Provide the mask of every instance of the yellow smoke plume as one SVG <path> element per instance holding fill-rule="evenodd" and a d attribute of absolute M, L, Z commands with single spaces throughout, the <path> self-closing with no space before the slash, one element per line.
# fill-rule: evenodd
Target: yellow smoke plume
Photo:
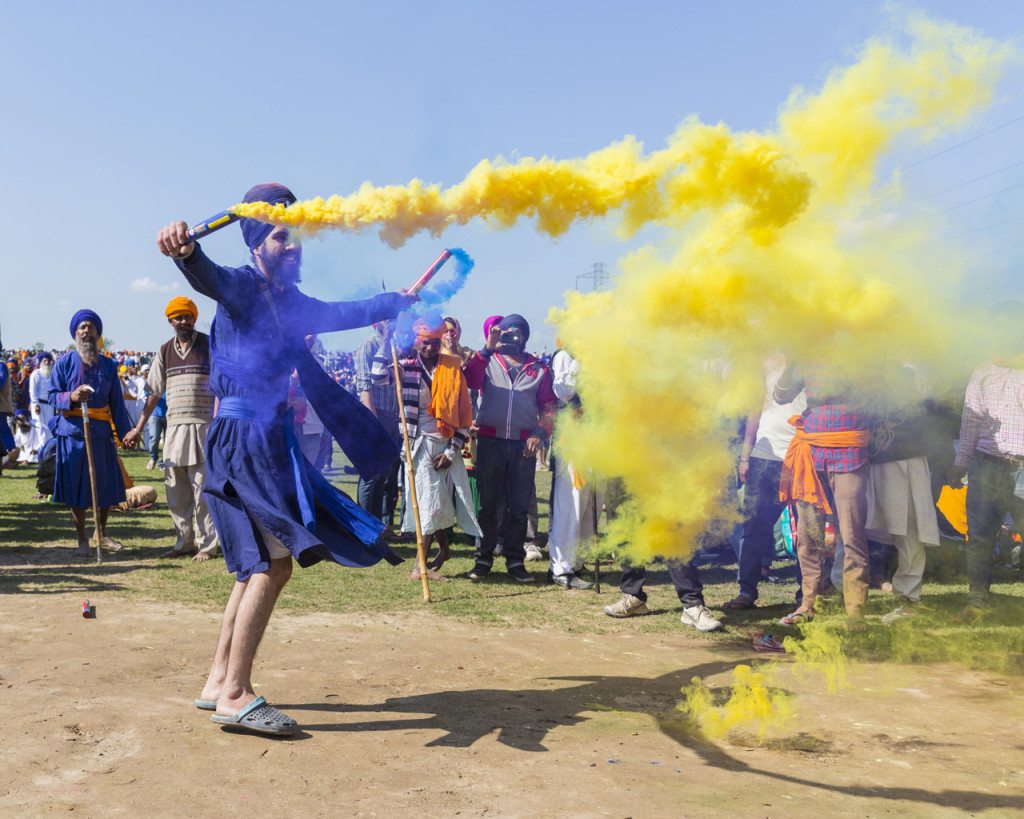
<path fill-rule="evenodd" d="M 733 679 L 727 700 L 719 706 L 712 690 L 707 687 L 699 677 L 694 677 L 689 685 L 683 689 L 684 699 L 677 707 L 692 725 L 708 738 L 719 739 L 736 730 L 752 731 L 762 742 L 769 730 L 784 728 L 793 716 L 792 702 L 788 695 L 769 686 L 767 672 L 761 669 L 756 670 L 747 665 L 738 665 L 733 670 Z"/>
<path fill-rule="evenodd" d="M 735 464 L 727 446 L 738 420 L 757 408 L 763 396 L 762 362 L 773 351 L 827 363 L 848 384 L 878 386 L 878 372 L 887 361 L 913 361 L 941 387 L 962 377 L 977 359 L 962 347 L 964 338 L 976 340 L 979 354 L 994 331 L 952 304 L 947 294 L 960 273 L 957 255 L 918 223 L 871 228 L 881 209 L 899 203 L 899 179 L 878 180 L 878 162 L 898 140 L 925 142 L 963 125 L 989 105 L 1011 50 L 962 27 L 918 17 L 904 18 L 900 32 L 867 42 L 854 64 L 834 70 L 817 92 L 797 88 L 782 105 L 775 126 L 762 132 L 733 132 L 725 126 L 686 119 L 660 150 L 648 152 L 631 137 L 578 159 L 485 160 L 451 188 L 420 182 L 380 188 L 366 183 L 354 194 L 299 202 L 287 208 L 256 203 L 234 206 L 234 213 L 312 231 L 378 229 L 383 240 L 396 247 L 420 230 L 435 234 L 479 218 L 502 228 L 531 218 L 542 232 L 557 237 L 578 221 L 615 215 L 625 236 L 651 224 L 666 227 L 667 243 L 640 249 L 624 259 L 613 291 L 568 295 L 566 307 L 552 314 L 559 335 L 581 364 L 580 391 L 586 412 L 560 425 L 559 444 L 567 459 L 602 476 L 622 478 L 629 499 L 606 533 L 606 542 L 641 557 L 690 554 L 713 521 L 729 518 L 726 481 Z"/>

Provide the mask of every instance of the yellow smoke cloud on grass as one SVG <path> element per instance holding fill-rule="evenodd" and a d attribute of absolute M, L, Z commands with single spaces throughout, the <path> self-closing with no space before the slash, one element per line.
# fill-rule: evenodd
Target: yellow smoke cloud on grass
<path fill-rule="evenodd" d="M 648 225 L 663 226 L 667 240 L 626 256 L 613 291 L 568 295 L 566 307 L 552 314 L 559 335 L 581 363 L 580 391 L 586 410 L 581 418 L 560 424 L 559 447 L 573 463 L 622 480 L 629 499 L 605 534 L 605 542 L 642 559 L 654 555 L 687 556 L 711 522 L 730 515 L 723 491 L 734 464 L 727 445 L 737 421 L 759 405 L 763 393 L 762 362 L 773 351 L 827 363 L 837 376 L 852 384 L 878 386 L 878 372 L 886 362 L 908 360 L 927 371 L 938 387 L 958 379 L 978 360 L 962 346 L 967 337 L 982 351 L 996 328 L 970 319 L 947 295 L 959 275 L 957 257 L 918 222 L 866 234 L 862 226 L 899 200 L 898 177 L 879 183 L 878 162 L 897 140 L 925 142 L 965 124 L 991 104 L 997 81 L 1012 52 L 1007 47 L 956 25 L 909 15 L 892 34 L 866 43 L 854 64 L 833 70 L 819 91 L 796 89 L 781 108 L 775 126 L 762 132 L 741 132 L 687 118 L 660 150 L 647 153 L 639 142 L 629 137 L 578 159 L 484 160 L 452 188 L 422 183 L 381 187 L 366 184 L 349 196 L 303 201 L 286 208 L 258 203 L 234 206 L 235 213 L 309 231 L 378 229 L 383 240 L 396 247 L 421 230 L 435 235 L 478 218 L 501 228 L 527 218 L 553 237 L 579 221 L 615 215 L 626 236 Z"/>
<path fill-rule="evenodd" d="M 726 701 L 719 706 L 713 691 L 698 677 L 694 677 L 689 686 L 683 688 L 684 698 L 677 707 L 686 717 L 688 722 L 704 735 L 713 739 L 721 739 L 731 732 L 738 730 L 755 733 L 758 742 L 763 742 L 769 730 L 783 729 L 793 717 L 791 698 L 784 692 L 771 688 L 769 684 L 770 670 L 740 664 L 733 669 L 733 678 Z"/>

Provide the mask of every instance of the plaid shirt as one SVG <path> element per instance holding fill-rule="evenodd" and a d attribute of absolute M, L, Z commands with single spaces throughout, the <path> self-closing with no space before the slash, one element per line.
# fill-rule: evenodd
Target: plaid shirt
<path fill-rule="evenodd" d="M 824 368 L 806 368 L 803 374 L 803 383 L 806 389 L 808 408 L 804 416 L 804 430 L 809 433 L 867 430 L 871 428 L 871 417 L 862 410 L 850 404 Z M 812 446 L 815 468 L 819 471 L 827 471 L 833 473 L 850 473 L 868 463 L 868 447 L 837 448 Z"/>
<path fill-rule="evenodd" d="M 966 467 L 976 452 L 1004 458 L 1024 458 L 1024 371 L 988 364 L 973 371 L 966 393 L 961 429 L 957 448 L 956 465 Z"/>
<path fill-rule="evenodd" d="M 383 344 L 383 335 L 376 328 L 372 328 L 372 334 L 359 346 L 354 354 L 354 364 L 356 372 L 356 388 L 357 394 L 367 391 L 371 394 L 377 417 L 386 428 L 396 436 L 400 437 L 399 410 L 395 388 L 392 384 L 384 385 L 373 383 L 371 373 L 374 358 Z"/>

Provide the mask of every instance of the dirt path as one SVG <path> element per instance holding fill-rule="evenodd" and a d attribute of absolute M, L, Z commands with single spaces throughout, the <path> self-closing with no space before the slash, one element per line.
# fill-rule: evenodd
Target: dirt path
<path fill-rule="evenodd" d="M 951 667 L 855 668 L 847 690 L 829 697 L 819 679 L 783 671 L 782 684 L 796 693 L 799 722 L 788 739 L 758 748 L 742 742 L 709 743 L 687 733 L 673 715 L 680 688 L 696 674 L 721 684 L 744 655 L 702 647 L 681 635 L 587 638 L 555 632 L 490 630 L 424 615 L 369 619 L 346 616 L 274 616 L 255 676 L 270 700 L 287 708 L 305 727 L 298 739 L 283 741 L 226 733 L 193 707 L 217 628 L 216 612 L 98 599 L 98 620 L 80 618 L 80 595 L 22 595 L 0 597 L 0 692 L 4 739 L 0 753 L 0 814 L 230 815 L 272 810 L 279 815 L 600 815 L 623 816 L 960 814 L 964 811 L 1011 815 L 1024 810 L 1024 696 L 1019 679 L 1004 680 Z"/>

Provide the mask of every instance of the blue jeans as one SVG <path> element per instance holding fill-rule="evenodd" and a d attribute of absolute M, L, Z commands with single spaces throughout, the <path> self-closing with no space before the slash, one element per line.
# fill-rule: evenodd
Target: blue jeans
<path fill-rule="evenodd" d="M 969 598 L 972 605 L 983 605 L 988 602 L 992 576 L 996 535 L 1003 524 L 1007 514 L 1011 515 L 1018 526 L 1024 523 L 1024 502 L 1014 494 L 1016 467 L 1007 462 L 977 454 L 970 463 L 968 471 L 968 488 L 966 504 L 968 530 L 967 555 L 967 570 L 969 582 Z"/>
<path fill-rule="evenodd" d="M 739 593 L 753 601 L 758 598 L 758 585 L 762 576 L 762 565 L 770 564 L 775 549 L 774 528 L 785 506 L 779 499 L 779 488 L 781 476 L 782 462 L 752 456 L 749 461 L 749 470 L 744 492 L 743 512 L 744 520 L 738 563 Z M 800 568 L 797 560 L 797 583 L 800 588 Z M 798 603 L 801 595 L 798 590 Z"/>
<path fill-rule="evenodd" d="M 166 417 L 152 415 L 147 424 L 148 441 L 147 448 L 152 460 L 159 462 L 160 458 L 159 455 L 161 440 L 166 430 Z"/>

